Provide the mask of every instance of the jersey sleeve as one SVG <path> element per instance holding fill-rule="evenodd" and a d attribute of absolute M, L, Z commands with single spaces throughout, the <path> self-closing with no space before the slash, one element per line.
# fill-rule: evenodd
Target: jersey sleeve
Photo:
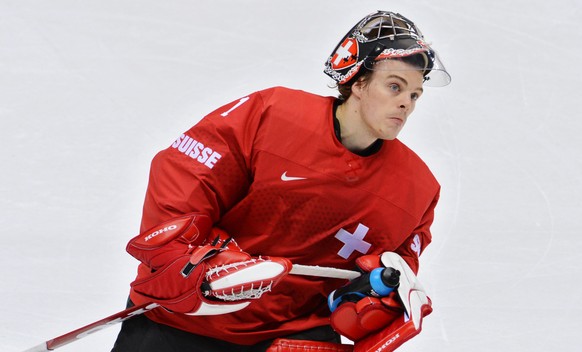
<path fill-rule="evenodd" d="M 432 236 L 430 228 L 434 219 L 434 213 L 439 197 L 439 193 L 438 191 L 433 200 L 424 214 L 419 224 L 410 235 L 395 252 L 399 254 L 407 263 L 414 272 L 416 274 L 418 274 L 419 266 L 419 258 L 423 251 L 432 241 Z"/>
<path fill-rule="evenodd" d="M 152 160 L 143 211 L 141 230 L 146 230 L 172 217 L 191 212 L 199 212 L 209 215 L 214 222 L 246 194 L 252 180 L 251 163 L 252 146 L 263 109 L 263 102 L 260 93 L 255 93 L 224 106 L 207 115 L 197 124 L 177 138 L 170 147 L 158 153 Z"/>

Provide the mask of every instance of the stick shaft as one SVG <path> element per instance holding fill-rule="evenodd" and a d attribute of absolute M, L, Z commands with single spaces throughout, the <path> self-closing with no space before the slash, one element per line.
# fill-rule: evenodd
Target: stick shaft
<path fill-rule="evenodd" d="M 103 329 L 144 313 L 160 306 L 155 303 L 147 303 L 141 305 L 132 307 L 116 313 L 110 316 L 72 331 L 61 336 L 54 338 L 34 347 L 28 349 L 22 352 L 40 352 L 51 351 L 75 341 L 83 338 L 92 333 Z M 353 279 L 361 275 L 359 272 L 348 270 L 328 267 L 324 267 L 307 265 L 294 264 L 289 274 L 298 275 L 303 275 L 342 279 Z"/>
<path fill-rule="evenodd" d="M 350 270 L 327 267 L 316 266 L 308 265 L 294 264 L 289 274 L 300 275 L 315 276 L 322 277 L 342 279 L 346 279 L 351 280 L 362 275 L 359 272 Z"/>
<path fill-rule="evenodd" d="M 39 352 L 50 351 L 68 344 L 72 342 L 85 337 L 92 333 L 103 329 L 144 313 L 155 308 L 159 307 L 159 305 L 154 303 L 148 303 L 129 308 L 116 313 L 110 316 L 77 329 L 47 341 L 41 344 L 26 350 L 22 352 Z"/>

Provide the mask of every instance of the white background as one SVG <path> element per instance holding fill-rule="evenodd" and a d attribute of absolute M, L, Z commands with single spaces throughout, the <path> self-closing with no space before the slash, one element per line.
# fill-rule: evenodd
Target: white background
<path fill-rule="evenodd" d="M 401 351 L 580 351 L 582 324 L 582 235 L 582 144 L 581 3 L 575 0 L 550 2 L 541 0 L 326 1 L 222 0 L 205 1 L 167 0 L 34 1 L 30 0 L 0 0 L 0 351 L 17 352 L 123 309 L 137 262 L 124 252 L 126 242 L 137 234 L 150 159 L 203 116 L 219 106 L 260 89 L 280 85 L 326 95 L 335 95 L 322 71 L 324 61 L 342 36 L 363 16 L 378 9 L 397 11 L 414 20 L 439 52 L 454 79 L 450 87 L 427 89 L 400 138 L 428 162 L 442 185 L 442 197 L 433 229 L 434 241 L 422 257 L 420 277 L 434 303 L 434 313 L 425 319 L 423 333 L 403 346 Z M 118 325 L 65 347 L 61 351 L 109 351 L 118 331 Z"/>

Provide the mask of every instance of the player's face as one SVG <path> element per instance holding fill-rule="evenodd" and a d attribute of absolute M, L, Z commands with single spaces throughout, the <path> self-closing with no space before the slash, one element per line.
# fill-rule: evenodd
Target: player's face
<path fill-rule="evenodd" d="M 422 72 L 414 69 L 414 67 L 404 62 L 396 60 L 386 60 L 376 64 L 373 73 L 365 84 L 359 84 L 356 88 L 360 103 L 360 116 L 365 127 L 372 136 L 377 139 L 392 140 L 396 138 L 414 109 L 417 100 L 423 92 L 422 84 L 423 78 Z"/>

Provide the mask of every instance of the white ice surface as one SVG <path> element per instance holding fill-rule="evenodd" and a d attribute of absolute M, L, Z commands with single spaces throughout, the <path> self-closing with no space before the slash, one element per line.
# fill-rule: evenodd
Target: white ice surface
<path fill-rule="evenodd" d="M 420 277 L 434 303 L 434 313 L 425 320 L 423 333 L 402 347 L 401 351 L 582 351 L 582 235 L 582 75 L 578 66 L 582 60 L 582 3 L 577 0 L 544 1 L 540 0 L 333 1 L 217 0 L 209 1 L 53 0 L 0 0 L 0 351 L 17 352 L 123 309 L 137 262 L 123 251 L 127 240 L 137 234 L 150 159 L 207 112 L 258 89 L 281 85 L 325 95 L 335 94 L 322 70 L 322 63 L 344 33 L 365 14 L 380 9 L 399 11 L 415 21 L 440 53 L 454 80 L 447 88 L 428 88 L 400 138 L 418 152 L 434 171 L 442 185 L 442 196 L 433 228 L 434 240 L 423 256 Z M 65 347 L 61 351 L 109 351 L 119 327 L 113 327 Z"/>

